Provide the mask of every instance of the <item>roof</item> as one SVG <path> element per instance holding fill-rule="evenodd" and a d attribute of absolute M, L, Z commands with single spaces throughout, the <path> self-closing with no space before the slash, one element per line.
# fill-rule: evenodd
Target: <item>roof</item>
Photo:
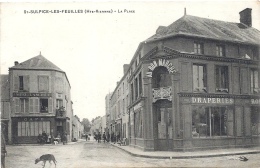
<path fill-rule="evenodd" d="M 147 39 L 147 42 L 169 37 L 173 36 L 182 35 L 196 37 L 212 39 L 218 40 L 222 40 L 241 43 L 247 43 L 260 45 L 260 31 L 252 27 L 248 27 L 247 25 L 240 23 L 227 22 L 223 21 L 216 20 L 204 18 L 189 15 L 185 15 L 167 27 L 159 26 L 155 35 Z"/>
<path fill-rule="evenodd" d="M 65 71 L 63 71 L 58 67 L 54 64 L 41 55 L 37 55 L 39 56 L 36 56 L 21 63 L 19 63 L 19 64 L 12 67 L 9 69 L 21 69 L 38 70 L 54 70 L 63 72 Z"/>
<path fill-rule="evenodd" d="M 0 91 L 1 97 L 0 95 L 2 101 L 3 100 L 9 99 L 9 77 L 8 73 L 7 75 L 2 75 L 1 73 L 0 78 L 1 92 Z"/>

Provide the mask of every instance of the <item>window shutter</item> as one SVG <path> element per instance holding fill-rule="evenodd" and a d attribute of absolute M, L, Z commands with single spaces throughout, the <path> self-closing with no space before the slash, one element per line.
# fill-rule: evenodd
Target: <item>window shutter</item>
<path fill-rule="evenodd" d="M 33 108 L 34 104 L 34 100 L 35 99 L 31 98 L 29 100 L 29 112 L 32 113 L 34 112 Z"/>
<path fill-rule="evenodd" d="M 19 83 L 19 77 L 18 76 L 14 76 L 14 90 L 17 91 L 18 91 Z"/>
<path fill-rule="evenodd" d="M 34 111 L 38 113 L 40 111 L 39 108 L 39 99 L 37 98 L 35 99 L 34 100 L 35 107 Z"/>
<path fill-rule="evenodd" d="M 50 113 L 54 112 L 52 110 L 52 98 L 49 98 L 48 101 L 48 109 L 49 113 Z"/>
<path fill-rule="evenodd" d="M 29 113 L 29 100 L 27 99 L 25 99 L 25 113 Z"/>
<path fill-rule="evenodd" d="M 20 104 L 20 99 L 19 98 L 15 98 L 14 102 L 15 100 L 15 112 L 18 113 L 20 112 L 20 108 L 18 107 L 20 107 L 19 102 Z"/>
<path fill-rule="evenodd" d="M 24 83 L 24 89 L 25 91 L 29 91 L 29 76 L 28 75 L 23 77 Z"/>

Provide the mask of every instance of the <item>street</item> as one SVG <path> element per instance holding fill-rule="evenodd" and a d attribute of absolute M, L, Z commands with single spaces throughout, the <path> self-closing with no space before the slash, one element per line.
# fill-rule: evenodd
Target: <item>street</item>
<path fill-rule="evenodd" d="M 42 168 L 42 161 L 35 165 L 35 159 L 39 157 L 44 154 L 53 154 L 57 161 L 57 168 L 70 168 L 105 167 L 260 167 L 259 154 L 251 154 L 245 155 L 249 160 L 245 162 L 238 160 L 238 156 L 215 157 L 207 158 L 185 159 L 156 159 L 136 157 L 132 156 L 125 152 L 113 146 L 108 143 L 98 143 L 95 141 L 85 141 L 81 140 L 75 143 L 70 143 L 66 145 L 31 145 L 7 146 L 7 150 L 6 165 L 7 168 L 23 168 L 27 167 L 32 168 Z M 54 167 L 56 166 L 54 164 L 50 165 L 49 162 L 46 162 L 45 168 Z"/>

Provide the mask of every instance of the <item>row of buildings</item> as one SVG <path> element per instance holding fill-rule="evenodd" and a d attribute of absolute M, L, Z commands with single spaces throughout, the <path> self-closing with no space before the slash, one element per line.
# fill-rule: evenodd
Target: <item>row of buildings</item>
<path fill-rule="evenodd" d="M 240 12 L 240 23 L 235 23 L 209 19 L 189 15 L 185 15 L 167 27 L 159 26 L 154 35 L 146 40 L 140 43 L 130 63 L 123 66 L 124 74 L 114 90 L 106 96 L 106 113 L 104 117 L 106 125 L 105 131 L 119 135 L 121 139 L 127 138 L 130 146 L 150 151 L 185 150 L 216 148 L 255 146 L 260 144 L 260 96 L 259 79 L 260 31 L 252 27 L 251 9 L 248 8 Z"/>
<path fill-rule="evenodd" d="M 9 74 L 5 75 L 1 75 L 1 128 L 8 143 L 18 144 L 21 143 L 37 143 L 37 139 L 38 135 L 43 133 L 43 131 L 54 137 L 67 133 L 67 139 L 69 140 L 79 139 L 83 133 L 83 127 L 78 117 L 73 114 L 73 103 L 71 99 L 71 86 L 65 72 L 44 57 L 41 54 L 21 63 L 15 61 L 15 64 L 9 70 Z"/>

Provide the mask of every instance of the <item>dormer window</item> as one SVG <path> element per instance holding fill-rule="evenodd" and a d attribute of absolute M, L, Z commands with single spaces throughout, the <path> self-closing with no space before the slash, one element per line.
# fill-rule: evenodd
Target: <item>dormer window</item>
<path fill-rule="evenodd" d="M 220 57 L 225 57 L 225 46 L 223 45 L 217 45 L 216 48 L 216 55 Z"/>
<path fill-rule="evenodd" d="M 194 53 L 199 54 L 203 54 L 204 52 L 203 43 L 194 42 Z"/>

